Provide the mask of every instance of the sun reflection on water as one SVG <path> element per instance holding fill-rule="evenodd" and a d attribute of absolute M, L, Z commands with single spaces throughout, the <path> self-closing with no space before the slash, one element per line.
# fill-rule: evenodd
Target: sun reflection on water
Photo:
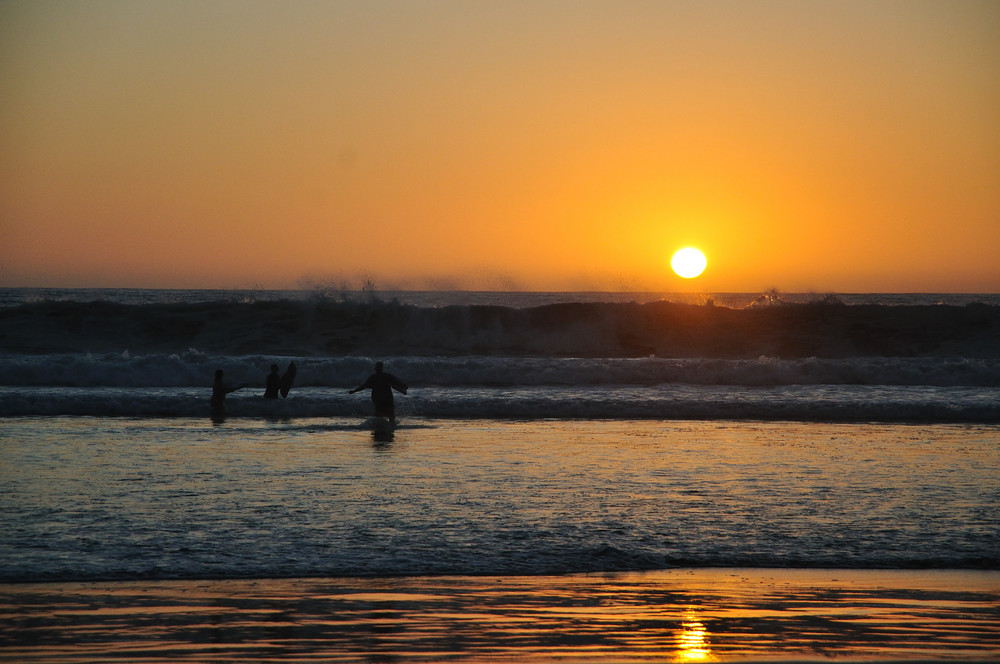
<path fill-rule="evenodd" d="M 678 650 L 674 658 L 674 662 L 713 662 L 717 661 L 716 657 L 712 654 L 709 642 L 709 634 L 703 623 L 699 620 L 693 608 L 687 608 L 682 623 L 682 630 L 677 634 Z"/>

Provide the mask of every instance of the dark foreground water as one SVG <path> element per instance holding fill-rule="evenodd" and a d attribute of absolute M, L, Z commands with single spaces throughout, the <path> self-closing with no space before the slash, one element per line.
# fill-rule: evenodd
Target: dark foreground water
<path fill-rule="evenodd" d="M 0 581 L 470 574 L 518 575 L 665 569 L 678 566 L 1000 569 L 1000 428 L 995 425 L 928 425 L 702 421 L 591 421 L 407 420 L 392 434 L 380 433 L 353 420 L 230 420 L 61 417 L 4 419 L 0 424 Z"/>
<path fill-rule="evenodd" d="M 155 418 L 23 417 L 0 421 L 0 661 L 23 662 L 475 662 L 998 661 L 1000 653 L 1000 433 L 997 425 L 633 420 L 406 420 L 393 433 L 356 419 Z"/>

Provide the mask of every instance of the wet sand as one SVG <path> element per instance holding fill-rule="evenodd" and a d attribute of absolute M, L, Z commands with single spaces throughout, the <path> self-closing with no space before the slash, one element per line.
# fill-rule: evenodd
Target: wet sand
<path fill-rule="evenodd" d="M 63 583 L 0 585 L 0 661 L 23 662 L 309 661 L 340 662 L 563 662 L 888 661 L 1000 661 L 1000 571 L 797 570 L 735 569 L 681 569 L 655 572 L 525 577 L 431 577 Z"/>

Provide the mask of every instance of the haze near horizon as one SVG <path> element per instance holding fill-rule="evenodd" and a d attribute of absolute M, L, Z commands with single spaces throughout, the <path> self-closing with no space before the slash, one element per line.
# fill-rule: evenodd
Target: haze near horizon
<path fill-rule="evenodd" d="M 1000 292 L 1000 3 L 971 1 L 675 2 L 269 2 L 264 1 L 39 3 L 7 0 L 0 9 L 0 286 L 220 288 L 294 288 L 313 283 L 373 281 L 382 288 L 750 292 L 768 289 L 827 292 Z M 687 281 L 670 269 L 671 255 L 687 245 L 705 252 L 709 268 Z"/>

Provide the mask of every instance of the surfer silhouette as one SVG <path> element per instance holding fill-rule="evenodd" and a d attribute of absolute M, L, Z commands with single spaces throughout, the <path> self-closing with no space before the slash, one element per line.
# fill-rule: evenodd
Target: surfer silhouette
<path fill-rule="evenodd" d="M 264 396 L 265 399 L 276 399 L 278 398 L 281 385 L 281 376 L 279 373 L 279 368 L 277 364 L 272 364 L 268 375 L 266 379 L 266 384 Z"/>
<path fill-rule="evenodd" d="M 212 395 L 210 401 L 213 417 L 223 416 L 225 399 L 226 395 L 237 390 L 247 387 L 248 383 L 243 383 L 234 387 L 226 384 L 224 381 L 224 374 L 222 369 L 218 369 L 215 373 Z"/>
<path fill-rule="evenodd" d="M 392 424 L 396 423 L 394 406 L 393 389 L 406 395 L 407 385 L 391 374 L 384 372 L 383 362 L 379 361 L 374 366 L 375 372 L 364 383 L 349 391 L 350 395 L 365 389 L 371 389 L 371 397 L 374 407 L 376 417 L 386 417 Z"/>

